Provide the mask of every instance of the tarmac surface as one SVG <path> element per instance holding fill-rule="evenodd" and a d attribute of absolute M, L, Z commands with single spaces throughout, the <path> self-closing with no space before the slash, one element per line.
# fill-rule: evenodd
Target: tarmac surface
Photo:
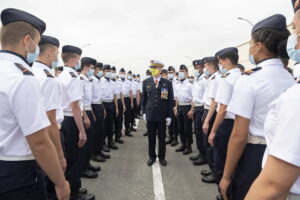
<path fill-rule="evenodd" d="M 206 184 L 201 182 L 200 170 L 204 169 L 208 169 L 207 165 L 199 166 L 194 166 L 189 159 L 190 155 L 186 156 L 175 152 L 175 147 L 167 146 L 166 159 L 168 163 L 167 167 L 159 166 L 158 161 L 151 167 L 146 165 L 148 158 L 148 144 L 147 137 L 142 136 L 146 129 L 145 125 L 145 121 L 141 119 L 138 124 L 137 132 L 132 132 L 134 137 L 123 136 L 124 144 L 117 144 L 120 150 L 110 150 L 111 158 L 103 163 L 92 162 L 93 165 L 101 166 L 102 169 L 97 179 L 83 179 L 83 187 L 88 188 L 89 193 L 95 194 L 97 200 L 184 200 L 214 200 L 217 192 L 217 186 L 214 184 Z M 193 149 L 193 154 L 196 154 L 195 143 Z"/>

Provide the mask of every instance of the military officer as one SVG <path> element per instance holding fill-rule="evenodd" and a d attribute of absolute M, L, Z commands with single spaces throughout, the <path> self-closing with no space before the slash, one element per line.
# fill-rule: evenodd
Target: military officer
<path fill-rule="evenodd" d="M 165 142 L 166 132 L 166 125 L 169 126 L 171 122 L 172 109 L 174 105 L 173 100 L 173 90 L 171 82 L 161 77 L 161 71 L 164 66 L 161 62 L 157 61 L 151 61 L 150 68 L 152 75 L 152 77 L 145 80 L 143 84 L 143 88 L 142 97 L 143 95 L 142 104 L 142 111 L 144 115 L 144 118 L 147 122 L 148 131 L 149 153 L 149 159 L 147 163 L 148 166 L 151 166 L 156 160 L 157 155 L 155 151 L 156 147 L 156 135 L 158 135 L 159 143 L 159 154 L 158 152 L 159 161 L 162 166 L 166 166 L 167 162 L 165 159 L 166 146 Z"/>

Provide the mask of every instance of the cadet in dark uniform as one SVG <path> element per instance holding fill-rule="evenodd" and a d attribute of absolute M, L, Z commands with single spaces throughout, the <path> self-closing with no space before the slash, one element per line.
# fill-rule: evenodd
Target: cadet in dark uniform
<path fill-rule="evenodd" d="M 37 161 L 42 169 L 55 185 L 56 193 L 58 198 L 65 200 L 69 199 L 70 190 L 69 185 L 66 181 L 59 160 L 57 152 L 49 136 L 46 128 L 50 125 L 44 106 L 39 83 L 30 70 L 29 64 L 32 64 L 39 55 L 39 43 L 42 33 L 45 31 L 46 25 L 42 20 L 26 12 L 15 9 L 6 9 L 1 12 L 1 17 L 2 25 L 1 29 L 0 74 L 0 106 L 1 104 L 0 117 L 0 199 L 7 200 L 46 200 L 46 192 L 44 186 L 44 180 L 36 178 L 39 176 L 36 169 Z"/>
<path fill-rule="evenodd" d="M 157 155 L 155 150 L 156 148 L 156 136 L 158 133 L 159 145 L 159 151 L 158 155 L 159 159 L 161 165 L 166 166 L 167 164 L 165 158 L 166 146 L 165 142 L 166 134 L 166 125 L 169 126 L 171 122 L 172 110 L 174 105 L 173 98 L 173 88 L 171 82 L 166 79 L 161 78 L 160 74 L 162 69 L 164 65 L 157 61 L 152 61 L 150 66 L 153 77 L 146 79 L 143 84 L 143 89 L 142 96 L 143 96 L 142 103 L 142 111 L 147 122 L 148 130 L 149 154 L 150 159 L 148 160 L 147 165 L 151 166 L 156 160 Z"/>

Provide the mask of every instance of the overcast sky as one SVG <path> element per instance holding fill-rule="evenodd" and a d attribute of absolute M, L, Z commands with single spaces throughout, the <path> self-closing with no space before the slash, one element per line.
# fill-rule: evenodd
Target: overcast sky
<path fill-rule="evenodd" d="M 236 46 L 249 40 L 251 27 L 247 22 L 236 19 L 240 17 L 246 18 L 254 23 L 273 14 L 280 13 L 286 16 L 288 25 L 291 23 L 293 12 L 290 0 L 80 0 L 4 0 L 0 0 L 1 9 L 12 7 L 27 11 L 39 17 L 47 23 L 45 34 L 56 37 L 60 40 L 61 46 L 68 44 L 81 47 L 87 44 L 92 44 L 83 48 L 83 56 L 95 57 L 98 61 L 116 66 L 119 71 L 121 67 L 143 75 L 149 64 L 149 60 L 154 59 L 162 61 L 166 66 L 173 65 L 177 69 L 180 64 L 191 65 L 191 59 L 198 59 L 207 56 L 214 55 L 216 51 L 229 46 Z"/>

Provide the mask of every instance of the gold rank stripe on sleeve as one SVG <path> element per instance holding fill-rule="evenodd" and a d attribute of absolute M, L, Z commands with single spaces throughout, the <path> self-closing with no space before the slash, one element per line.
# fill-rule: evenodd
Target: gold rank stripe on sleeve
<path fill-rule="evenodd" d="M 48 70 L 44 69 L 45 74 L 46 72 L 47 77 L 51 78 L 55 78 L 54 77 Z"/>
<path fill-rule="evenodd" d="M 24 75 L 29 75 L 34 76 L 34 74 L 23 66 L 22 64 L 16 63 L 14 64 L 22 71 Z"/>
<path fill-rule="evenodd" d="M 77 77 L 76 74 L 72 73 L 74 72 L 69 72 L 72 77 L 75 78 Z"/>
<path fill-rule="evenodd" d="M 254 72 L 258 71 L 262 69 L 261 67 L 257 67 L 249 70 L 247 70 L 242 74 L 245 75 L 249 75 L 253 73 Z"/>

